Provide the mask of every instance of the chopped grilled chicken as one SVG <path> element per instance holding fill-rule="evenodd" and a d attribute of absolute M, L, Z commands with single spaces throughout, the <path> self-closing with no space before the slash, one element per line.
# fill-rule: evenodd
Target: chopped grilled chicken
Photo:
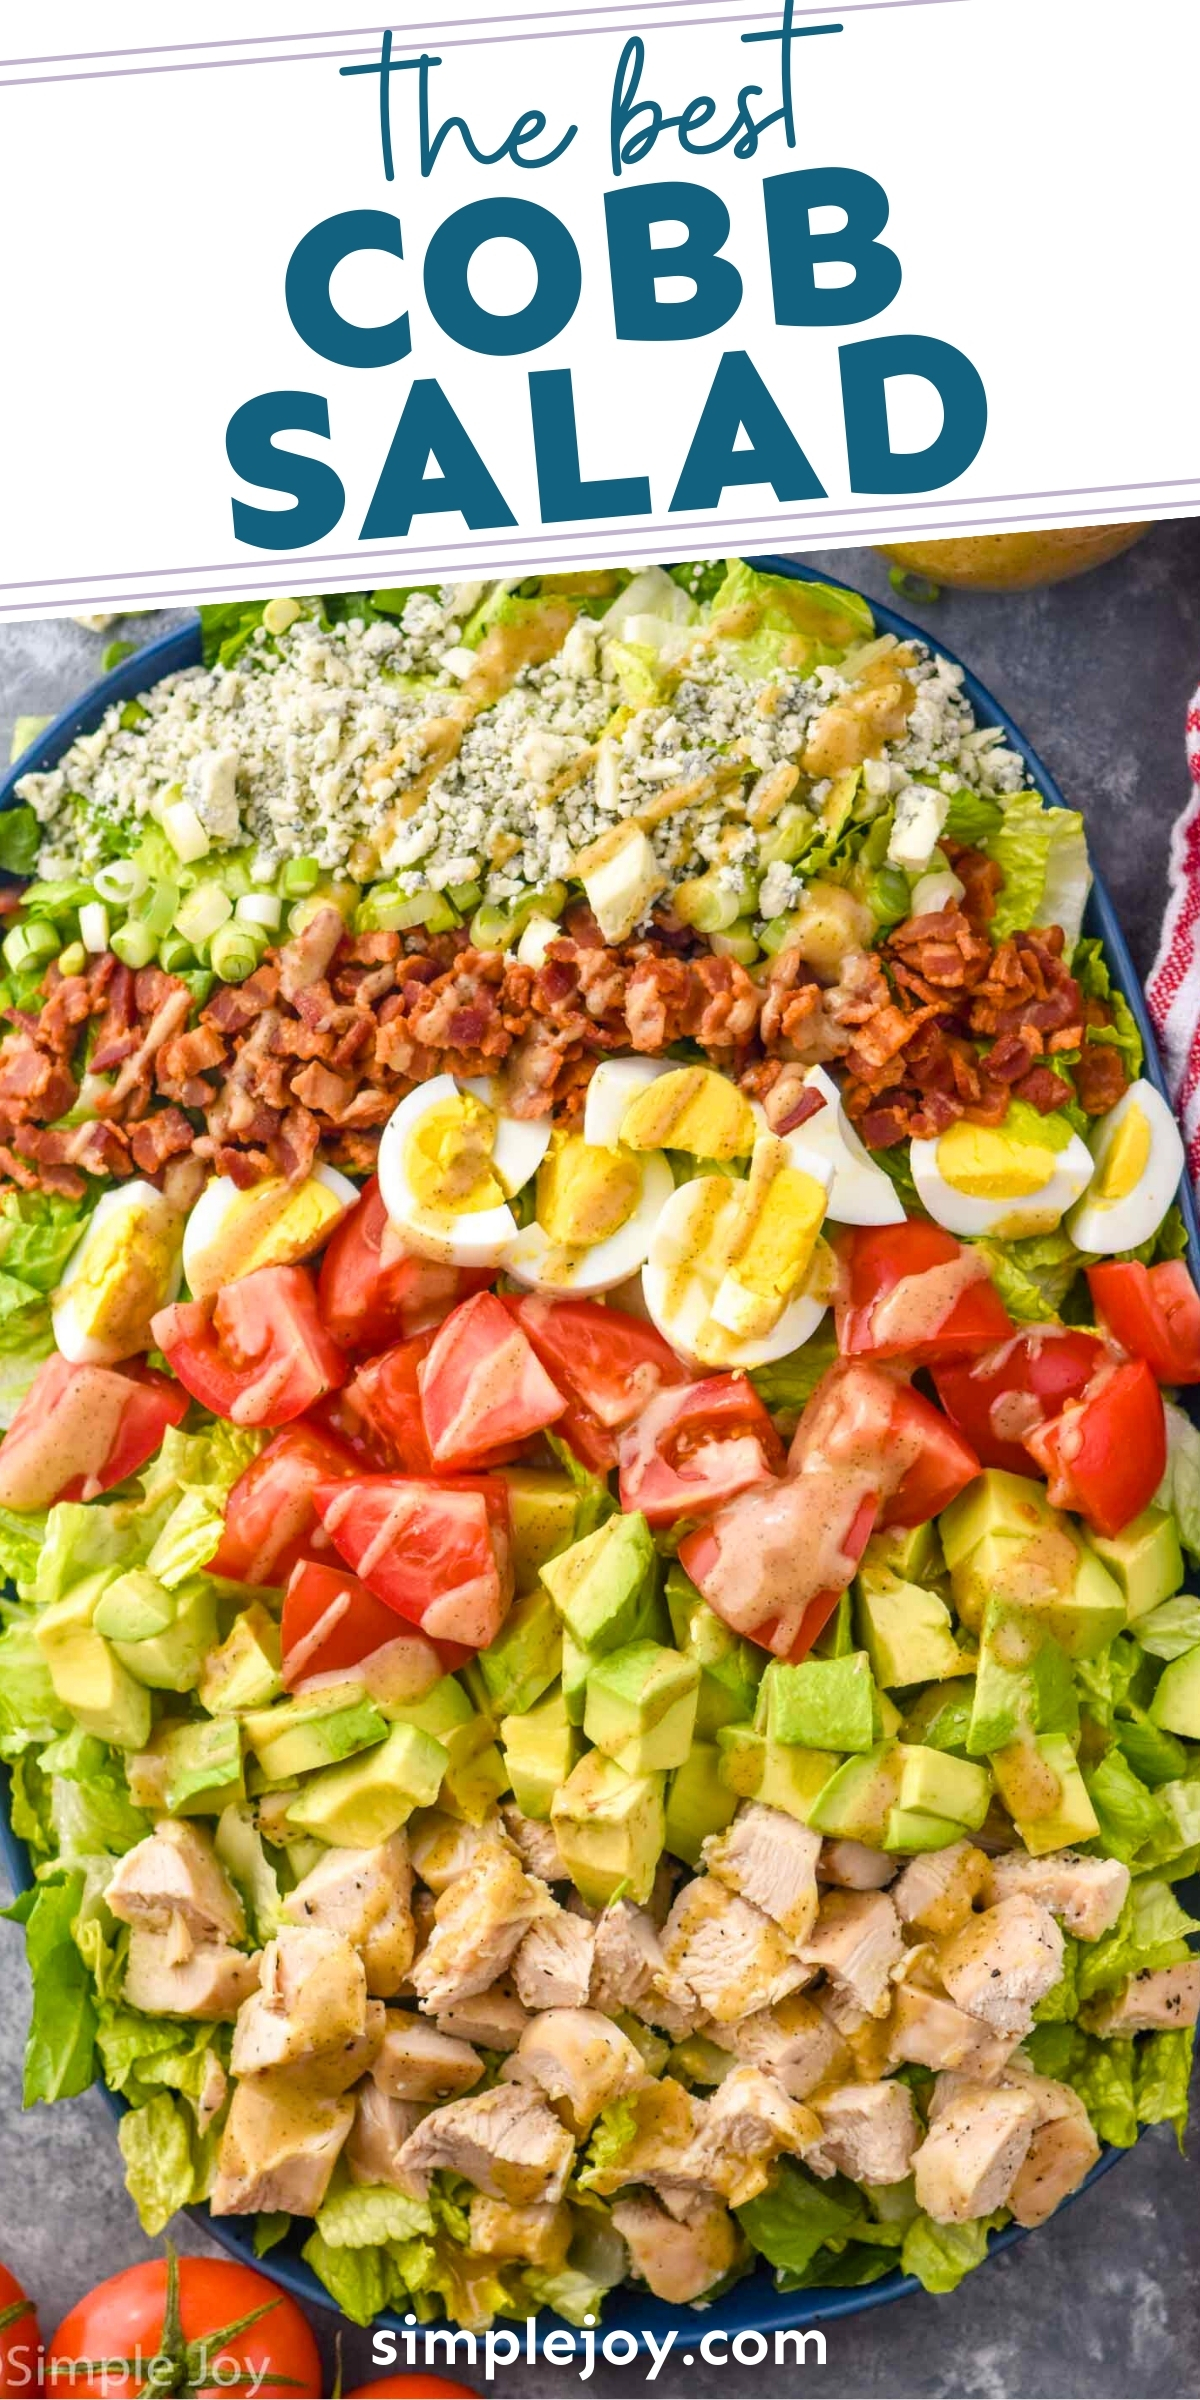
<path fill-rule="evenodd" d="M 813 2111 L 790 2097 L 774 2077 L 751 2065 L 741 2065 L 728 2074 L 705 2105 L 703 2125 L 688 2155 L 688 2166 L 700 2182 L 715 2191 L 731 2206 L 740 2206 L 764 2189 L 778 2153 L 805 2154 L 822 2139 L 822 2123 Z"/>
<path fill-rule="evenodd" d="M 1048 1907 L 1074 1937 L 1093 1942 L 1117 1924 L 1131 1881 L 1129 1867 L 1114 1859 L 1085 1857 L 1069 1850 L 1033 1858 L 1020 1848 L 990 1860 L 983 1892 L 989 1906 L 1020 1892 Z"/>
<path fill-rule="evenodd" d="M 610 2016 L 626 2010 L 648 2024 L 663 2029 L 674 2041 L 685 2039 L 705 2021 L 705 2014 L 692 1990 L 665 1963 L 659 1929 L 647 1910 L 619 1900 L 603 1911 L 595 1920 L 595 1949 L 589 2005 Z"/>
<path fill-rule="evenodd" d="M 426 2112 L 419 2104 L 386 2096 L 370 2078 L 357 2090 L 355 2119 L 343 2155 L 353 2183 L 369 2187 L 389 2186 L 396 2189 L 397 2162 L 401 2148 Z"/>
<path fill-rule="evenodd" d="M 376 1849 L 331 1849 L 282 1902 L 282 1915 L 296 1925 L 315 1925 L 342 1935 L 360 1952 L 366 1972 L 369 1994 L 389 1999 L 399 1991 L 412 1963 L 416 1939 L 411 1908 L 412 1877 L 404 1835 L 399 1833 Z"/>
<path fill-rule="evenodd" d="M 122 1857 L 104 1895 L 112 1914 L 122 1921 L 155 1932 L 165 1931 L 173 1919 L 180 1919 L 194 1942 L 237 1942 L 245 1937 L 245 1914 L 233 1885 L 217 1858 L 209 1837 L 187 1821 L 163 1820 L 150 1835 Z"/>
<path fill-rule="evenodd" d="M 549 2100 L 562 2104 L 575 2134 L 582 2138 L 602 2109 L 639 2085 L 645 2078 L 644 2062 L 632 2041 L 618 2026 L 594 2010 L 559 2006 L 532 2018 L 503 2073 L 515 2081 L 536 2084 Z"/>
<path fill-rule="evenodd" d="M 233 2021 L 258 1985 L 262 1953 L 251 1957 L 222 1943 L 200 1943 L 182 1960 L 172 1953 L 171 1933 L 149 1931 L 136 1926 L 131 1930 L 124 1984 L 124 1998 L 129 2006 L 147 2015 L 187 2017 L 207 2021 Z"/>
<path fill-rule="evenodd" d="M 1200 2013 L 1200 1956 L 1157 1970 L 1144 1969 L 1126 1980 L 1116 1991 L 1099 1996 L 1081 2013 L 1089 2031 L 1105 2036 L 1127 2036 L 1141 2031 L 1174 2030 L 1195 2024 Z"/>
<path fill-rule="evenodd" d="M 499 2052 L 508 2053 L 515 2049 L 529 2020 L 529 2015 L 511 1988 L 506 1978 L 481 1993 L 455 2002 L 439 2013 L 436 2022 L 438 2032 Z"/>
<path fill-rule="evenodd" d="M 816 2107 L 821 2127 L 820 2140 L 806 2150 L 806 2163 L 820 2176 L 840 2172 L 856 2181 L 888 2186 L 903 2181 L 909 2174 L 921 2130 L 907 2085 L 891 2080 L 847 2084 L 823 2091 Z"/>
<path fill-rule="evenodd" d="M 1037 2102 L 1015 2087 L 985 2085 L 960 2076 L 938 2077 L 930 2113 L 930 2129 L 914 2158 L 915 2193 L 919 2206 L 938 2222 L 959 2223 L 986 2216 L 1007 2203 L 1029 2150 L 1038 2119 Z"/>
<path fill-rule="evenodd" d="M 803 2100 L 822 2082 L 850 2073 L 850 2052 L 833 2022 L 806 1993 L 794 1993 L 769 2009 L 760 2010 L 725 2029 L 727 2038 L 739 2058 L 773 2076 L 792 2099 Z"/>
<path fill-rule="evenodd" d="M 413 2197 L 427 2197 L 430 2173 L 441 2168 L 462 2176 L 489 2197 L 521 2206 L 560 2201 L 575 2157 L 572 2139 L 540 2094 L 524 2085 L 505 2083 L 431 2111 L 402 2147 L 398 2163 L 403 2186 Z"/>
<path fill-rule="evenodd" d="M 569 1879 L 568 1871 L 564 1866 L 553 1827 L 550 1823 L 525 1816 L 512 1801 L 502 1804 L 501 1813 L 505 1827 L 527 1871 L 550 1883 Z"/>
<path fill-rule="evenodd" d="M 785 1812 L 756 1802 L 742 1806 L 732 1824 L 723 1832 L 706 1839 L 701 1855 L 708 1871 L 777 1924 L 789 1943 L 796 1945 L 805 1939 L 817 1917 L 818 1897 L 815 1867 L 821 1844 L 820 1837 Z"/>
<path fill-rule="evenodd" d="M 983 2084 L 997 2081 L 1019 2038 L 1014 2034 L 1000 2036 L 990 2031 L 979 2018 L 968 2014 L 945 1996 L 906 1981 L 897 1985 L 889 2027 L 889 2064 L 909 2062 L 938 2070 L 961 2070 Z"/>
<path fill-rule="evenodd" d="M 221 2112 L 230 2094 L 229 2079 L 221 2062 L 213 2050 L 209 2049 L 205 2055 L 202 2084 L 195 2105 L 198 2132 L 203 2135 Z"/>
<path fill-rule="evenodd" d="M 259 1987 L 239 2009 L 231 2060 L 233 2072 L 240 2077 L 329 2055 L 344 2056 L 367 2035 L 369 2021 L 365 1969 L 357 1952 L 343 1936 L 316 1928 L 286 1927 L 263 1951 Z"/>
<path fill-rule="evenodd" d="M 1099 2157 L 1100 2146 L 1083 2103 L 1069 2086 L 1046 2077 L 1014 2071 L 1006 2080 L 1033 2100 L 1040 2112 L 1025 2160 L 1012 2186 L 1009 2202 L 1017 2222 L 1029 2228 L 1043 2223 L 1071 2193 L 1077 2189 Z"/>
<path fill-rule="evenodd" d="M 438 1897 L 452 1883 L 472 1869 L 482 1857 L 498 1850 L 511 1855 L 511 1847 L 499 1816 L 490 1817 L 480 1826 L 471 1826 L 435 1808 L 416 1813 L 406 1828 L 408 1849 L 413 1871 Z"/>
<path fill-rule="evenodd" d="M 828 1838 L 822 1841 L 816 1869 L 818 1882 L 856 1890 L 873 1890 L 885 1888 L 894 1881 L 898 1870 L 897 1859 L 849 1838 Z"/>
<path fill-rule="evenodd" d="M 941 1937 L 955 1932 L 965 1923 L 986 1886 L 991 1864 L 983 1852 L 965 1839 L 911 1859 L 893 1887 L 891 1897 L 904 1924 L 930 1935 Z"/>
<path fill-rule="evenodd" d="M 378 2089 L 391 2098 L 426 2103 L 438 2103 L 457 2098 L 474 2086 L 483 2074 L 483 2061 L 467 2042 L 443 2035 L 411 2013 L 395 2009 L 386 2011 L 386 2029 L 371 2075 Z"/>
<path fill-rule="evenodd" d="M 469 2237 L 471 2250 L 488 2257 L 521 2262 L 554 2269 L 563 2266 L 572 2236 L 572 2219 L 569 2207 L 563 2202 L 516 2206 L 481 2195 L 474 2197 L 469 2211 Z"/>
<path fill-rule="evenodd" d="M 332 2172 L 354 2122 L 355 2104 L 351 2097 L 313 2094 L 288 2076 L 257 2075 L 237 2084 L 220 2144 L 210 2206 L 214 2215 L 284 2212 L 302 2216 L 312 2216 L 325 2199 Z"/>
<path fill-rule="evenodd" d="M 554 1913 L 534 1921 L 515 1952 L 512 1972 L 518 1998 L 527 2009 L 584 2009 L 588 2003 L 595 1944 L 594 1927 L 585 1919 L 556 1906 Z"/>
<path fill-rule="evenodd" d="M 673 2213 L 683 2218 L 706 2188 L 692 2162 L 693 2147 L 704 2125 L 704 2105 L 673 2077 L 666 2075 L 657 2080 L 645 2079 L 629 2094 L 634 2130 L 629 2144 L 604 2167 L 588 2169 L 588 2186 L 606 2197 L 630 2184 L 644 2184 L 654 2189 Z"/>
<path fill-rule="evenodd" d="M 889 1893 L 834 1890 L 822 1896 L 815 1925 L 802 1947 L 801 1957 L 812 1967 L 825 1969 L 835 1992 L 873 2018 L 887 2015 L 891 1998 L 890 1974 L 903 1955 L 904 1945 L 898 1914 Z"/>
<path fill-rule="evenodd" d="M 707 2015 L 724 2026 L 773 2003 L 812 1978 L 811 1970 L 795 1957 L 779 1928 L 758 1908 L 729 1890 L 715 1875 L 698 1876 L 679 1893 L 662 1932 L 662 1948 L 667 1971 L 683 1980 Z"/>
<path fill-rule="evenodd" d="M 440 2013 L 453 2003 L 487 1990 L 509 1965 L 526 1931 L 537 1917 L 550 1915 L 555 1905 L 544 1883 L 527 1876 L 513 1850 L 490 1844 L 480 1849 L 472 1866 L 444 1889 L 437 1902 L 433 1934 L 414 1964 L 409 1981 L 429 2012 Z"/>
<path fill-rule="evenodd" d="M 655 2200 L 641 2196 L 621 2201 L 612 2212 L 612 2223 L 627 2245 L 633 2272 L 642 2278 L 656 2297 L 676 2305 L 696 2301 L 732 2270 L 741 2252 L 736 2226 L 726 2207 L 714 2202 L 695 2222 L 677 2223 Z"/>
<path fill-rule="evenodd" d="M 1041 1903 L 1018 1893 L 973 1917 L 941 1947 L 940 1964 L 941 1977 L 952 2000 L 997 2033 L 1024 2036 L 1032 2027 L 1034 2006 L 1061 1979 L 1064 1953 L 1063 1936 L 1055 1919 Z"/>

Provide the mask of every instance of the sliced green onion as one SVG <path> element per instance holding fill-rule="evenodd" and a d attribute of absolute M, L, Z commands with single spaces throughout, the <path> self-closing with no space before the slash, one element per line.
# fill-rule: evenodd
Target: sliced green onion
<path fill-rule="evenodd" d="M 672 896 L 672 910 L 681 923 L 708 935 L 730 929 L 742 912 L 742 895 L 739 888 L 720 884 L 709 874 L 702 877 L 688 879 L 678 885 Z"/>
<path fill-rule="evenodd" d="M 122 639 L 115 639 L 107 645 L 102 653 L 101 662 L 102 671 L 107 674 L 112 671 L 134 652 L 136 646 L 133 642 Z"/>
<path fill-rule="evenodd" d="M 761 944 L 753 929 L 752 920 L 738 919 L 728 931 L 715 933 L 708 937 L 711 949 L 716 955 L 729 957 L 749 968 L 761 955 Z"/>
<path fill-rule="evenodd" d="M 135 970 L 148 966 L 156 956 L 156 938 L 144 923 L 129 919 L 111 935 L 111 948 L 123 964 Z"/>
<path fill-rule="evenodd" d="M 470 923 L 469 936 L 472 946 L 479 950 L 505 950 L 512 944 L 517 932 L 514 913 L 509 907 L 485 901 L 476 910 Z"/>
<path fill-rule="evenodd" d="M 787 915 L 772 919 L 765 924 L 759 937 L 761 948 L 769 955 L 774 956 L 786 948 L 793 937 L 795 921 L 793 916 Z"/>
<path fill-rule="evenodd" d="M 131 731 L 148 718 L 149 712 L 142 704 L 135 700 L 129 700 L 121 709 L 119 723 L 122 730 Z"/>
<path fill-rule="evenodd" d="M 108 908 L 102 900 L 94 900 L 85 904 L 79 911 L 79 925 L 80 937 L 86 950 L 96 954 L 105 952 L 110 947 L 110 925 Z"/>
<path fill-rule="evenodd" d="M 84 970 L 87 962 L 87 955 L 83 943 L 78 941 L 71 944 L 60 953 L 58 963 L 60 974 L 65 977 L 81 974 Z"/>
<path fill-rule="evenodd" d="M 161 877 L 128 908 L 130 917 L 143 924 L 156 941 L 170 929 L 180 903 L 180 887 L 172 877 Z"/>
<path fill-rule="evenodd" d="M 481 887 L 478 882 L 472 881 L 449 887 L 448 896 L 455 909 L 464 914 L 475 908 L 482 897 Z"/>
<path fill-rule="evenodd" d="M 158 961 L 167 972 L 176 973 L 195 964 L 195 955 L 192 945 L 180 934 L 170 931 L 159 942 Z"/>
<path fill-rule="evenodd" d="M 878 924 L 884 926 L 899 923 L 911 913 L 912 901 L 907 874 L 897 868 L 884 865 L 875 870 L 867 879 L 863 895 Z"/>
<path fill-rule="evenodd" d="M 758 857 L 762 868 L 777 862 L 793 864 L 800 858 L 810 842 L 816 828 L 816 820 L 810 811 L 797 802 L 784 803 L 775 819 L 759 834 Z"/>
<path fill-rule="evenodd" d="M 174 929 L 195 947 L 210 939 L 232 917 L 233 905 L 226 892 L 216 883 L 204 883 L 188 894 L 174 911 Z"/>
<path fill-rule="evenodd" d="M 125 906 L 141 897 L 148 885 L 149 877 L 145 867 L 137 858 L 121 858 L 98 869 L 94 878 L 95 889 L 101 900 Z"/>
<path fill-rule="evenodd" d="M 282 902 L 277 895 L 266 891 L 252 893 L 237 900 L 234 911 L 236 919 L 245 924 L 269 931 L 278 930 L 282 915 Z"/>
<path fill-rule="evenodd" d="M 6 964 L 14 972 L 43 960 L 47 961 L 59 953 L 59 939 L 53 927 L 42 922 L 18 924 L 6 937 L 2 946 L 2 953 Z"/>
<path fill-rule="evenodd" d="M 161 820 L 163 830 L 180 860 L 185 864 L 194 863 L 207 855 L 210 848 L 209 836 L 190 802 L 182 798 L 162 807 Z"/>
<path fill-rule="evenodd" d="M 74 879 L 63 879 L 56 881 L 36 881 L 26 886 L 22 896 L 25 909 L 40 916 L 66 916 L 96 897 L 96 886 L 91 882 Z"/>
<path fill-rule="evenodd" d="M 288 860 L 284 865 L 280 879 L 283 894 L 290 898 L 304 897 L 313 891 L 320 879 L 321 871 L 318 861 L 309 855 Z"/>
<path fill-rule="evenodd" d="M 214 979 L 213 973 L 200 969 L 183 973 L 181 979 L 191 992 L 194 1006 L 198 1009 L 205 1005 L 213 989 Z"/>
<path fill-rule="evenodd" d="M 355 926 L 358 931 L 405 930 L 421 926 L 432 932 L 451 930 L 460 922 L 457 912 L 446 895 L 427 889 L 404 893 L 392 887 L 380 886 L 374 888 L 356 913 Z"/>
<path fill-rule="evenodd" d="M 228 983 L 237 983 L 247 979 L 257 966 L 260 952 L 248 928 L 231 921 L 213 934 L 210 953 L 212 969 L 221 980 Z"/>

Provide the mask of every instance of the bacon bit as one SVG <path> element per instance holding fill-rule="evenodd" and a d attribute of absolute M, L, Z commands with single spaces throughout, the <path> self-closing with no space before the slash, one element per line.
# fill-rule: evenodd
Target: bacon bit
<path fill-rule="evenodd" d="M 1044 1066 L 1038 1065 L 1014 1087 L 1016 1096 L 1024 1100 L 1041 1113 L 1049 1113 L 1065 1105 L 1073 1096 L 1071 1085 Z"/>
<path fill-rule="evenodd" d="M 1075 1086 L 1081 1104 L 1089 1116 L 1101 1116 L 1117 1103 L 1129 1087 L 1129 1075 L 1123 1055 L 1114 1045 L 1085 1041 L 1075 1073 Z"/>
<path fill-rule="evenodd" d="M 769 1098 L 766 1111 L 772 1131 L 781 1137 L 795 1131 L 827 1105 L 824 1094 L 812 1086 L 805 1085 L 795 1098 L 789 1100 L 785 1092 L 781 1099 L 778 1084 Z"/>

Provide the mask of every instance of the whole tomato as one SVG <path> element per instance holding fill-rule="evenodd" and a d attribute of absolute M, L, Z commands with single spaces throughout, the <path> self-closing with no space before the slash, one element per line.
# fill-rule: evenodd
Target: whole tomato
<path fill-rule="evenodd" d="M 0 2400 L 15 2400 L 16 2394 L 27 2400 L 43 2392 L 40 2358 L 40 2335 L 35 2311 L 19 2283 L 6 2267 L 0 2264 Z"/>
<path fill-rule="evenodd" d="M 316 2340 L 298 2305 L 262 2274 L 231 2261 L 177 2256 L 170 2251 L 166 2258 L 137 2265 L 97 2285 L 65 2317 L 46 2348 L 49 2389 L 71 2393 L 74 2400 L 122 2400 L 146 2391 L 187 2396 L 187 2400 L 220 2400 L 220 2393 L 247 2389 L 247 2380 L 262 2375 L 255 2400 L 321 2400 L 323 2376 Z"/>

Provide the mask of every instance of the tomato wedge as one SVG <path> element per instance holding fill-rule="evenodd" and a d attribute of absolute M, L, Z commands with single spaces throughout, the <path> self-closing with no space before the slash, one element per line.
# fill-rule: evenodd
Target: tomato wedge
<path fill-rule="evenodd" d="M 341 1347 L 354 1354 L 373 1354 L 438 1324 L 460 1300 L 488 1284 L 488 1271 L 461 1268 L 409 1254 L 387 1217 L 377 1178 L 369 1179 L 356 1206 L 336 1230 L 325 1251 L 318 1284 L 321 1320 Z"/>
<path fill-rule="evenodd" d="M 527 1337 L 495 1294 L 482 1291 L 457 1306 L 436 1332 L 419 1370 L 421 1407 L 431 1458 L 440 1470 L 474 1469 L 502 1449 L 509 1451 L 562 1416 L 566 1400 L 545 1371 Z"/>
<path fill-rule="evenodd" d="M 460 1477 L 437 1480 L 380 1476 L 318 1486 L 314 1496 L 317 1511 L 341 1555 L 380 1600 L 435 1641 L 458 1642 L 473 1650 L 492 1642 L 506 1613 L 513 1591 L 509 1507 L 506 1489 L 499 1479 Z"/>
<path fill-rule="evenodd" d="M 1113 1536 L 1150 1504 L 1165 1472 L 1167 1453 L 1165 1418 L 1161 1395 L 1148 1363 L 1138 1360 L 1108 1371 L 1104 1369 L 1086 1395 L 1027 1436 L 1027 1451 L 1048 1478 L 1048 1496 L 1053 1506 L 1077 1512 L 1100 1534 Z"/>
<path fill-rule="evenodd" d="M 1105 1344 L 1093 1334 L 1082 1329 L 1039 1325 L 1023 1329 L 997 1348 L 971 1361 L 939 1362 L 932 1370 L 938 1396 L 948 1418 L 976 1453 L 981 1466 L 1027 1475 L 1029 1461 L 1023 1438 L 1041 1423 L 1059 1414 L 1068 1401 L 1080 1397 L 1105 1360 Z"/>
<path fill-rule="evenodd" d="M 208 1571 L 244 1583 L 268 1586 L 285 1585 L 299 1559 L 330 1545 L 312 1502 L 317 1484 L 360 1472 L 360 1463 L 347 1445 L 325 1430 L 303 1420 L 276 1433 L 231 1489 L 226 1506 L 225 1529 Z"/>
<path fill-rule="evenodd" d="M 556 1300 L 536 1293 L 506 1298 L 505 1304 L 527 1337 L 553 1381 L 601 1427 L 618 1430 L 630 1424 L 663 1388 L 687 1384 L 688 1371 L 654 1326 L 620 1309 L 590 1300 Z"/>
<path fill-rule="evenodd" d="M 397 1622 L 396 1614 L 345 1566 L 302 1557 L 293 1568 L 284 1598 L 282 1621 L 283 1680 L 289 1689 L 308 1676 L 349 1671 L 382 1648 L 399 1640 L 428 1655 L 431 1682 L 444 1670 L 435 1648 L 415 1631 L 405 1631 Z"/>
<path fill-rule="evenodd" d="M 1134 1358 L 1144 1359 L 1160 1383 L 1179 1386 L 1200 1383 L 1200 1298 L 1185 1262 L 1173 1259 L 1148 1268 L 1137 1261 L 1107 1262 L 1088 1268 L 1087 1276 L 1097 1317 L 1120 1347 Z"/>
<path fill-rule="evenodd" d="M 345 1408 L 364 1420 L 385 1460 L 408 1474 L 429 1475 L 435 1472 L 421 1409 L 418 1371 L 433 1341 L 431 1330 L 398 1344 L 363 1363 L 341 1397 Z"/>
<path fill-rule="evenodd" d="M 900 1371 L 857 1361 L 841 1361 L 830 1368 L 815 1389 L 801 1417 L 789 1452 L 788 1473 L 808 1473 L 815 1467 L 830 1468 L 878 1495 L 880 1526 L 911 1526 L 929 1521 L 979 1473 L 979 1461 L 973 1449 L 930 1401 L 914 1390 Z"/>
<path fill-rule="evenodd" d="M 780 1474 L 785 1452 L 767 1411 L 745 1375 L 724 1374 L 658 1391 L 619 1439 L 621 1507 L 628 1513 L 640 1510 L 652 1527 L 668 1526 L 682 1517 L 705 1515 L 748 1487 Z"/>
<path fill-rule="evenodd" d="M 850 1481 L 828 1468 L 746 1489 L 679 1544 L 679 1561 L 717 1615 L 735 1630 L 782 1658 L 796 1663 L 808 1653 L 851 1580 L 875 1522 L 877 1495 L 856 1490 Z"/>
<path fill-rule="evenodd" d="M 843 1356 L 903 1360 L 914 1365 L 971 1357 L 1003 1340 L 1014 1328 L 978 1253 L 973 1253 L 942 1228 L 928 1221 L 910 1220 L 902 1224 L 842 1229 L 835 1240 L 842 1285 L 835 1307 L 838 1344 Z"/>
<path fill-rule="evenodd" d="M 302 1266 L 263 1267 L 225 1286 L 214 1303 L 182 1302 L 159 1312 L 151 1322 L 152 1335 L 187 1391 L 215 1414 L 243 1426 L 277 1426 L 293 1421 L 346 1379 L 346 1356 L 321 1324 L 314 1281 Z"/>
<path fill-rule="evenodd" d="M 56 1354 L 45 1362 L 17 1410 L 0 1449 L 0 1504 L 19 1512 L 45 1509 L 60 1500 L 90 1500 L 136 1473 L 158 1451 L 168 1425 L 178 1425 L 188 1411 L 188 1394 L 178 1382 L 144 1367 L 136 1375 L 93 1365 L 75 1365 Z"/>
<path fill-rule="evenodd" d="M 897 1451 L 911 1458 L 895 1491 L 883 1500 L 877 1520 L 880 1527 L 915 1527 L 939 1515 L 980 1472 L 980 1461 L 974 1449 L 936 1407 L 908 1385 L 898 1385 L 893 1412 L 891 1435 Z"/>

